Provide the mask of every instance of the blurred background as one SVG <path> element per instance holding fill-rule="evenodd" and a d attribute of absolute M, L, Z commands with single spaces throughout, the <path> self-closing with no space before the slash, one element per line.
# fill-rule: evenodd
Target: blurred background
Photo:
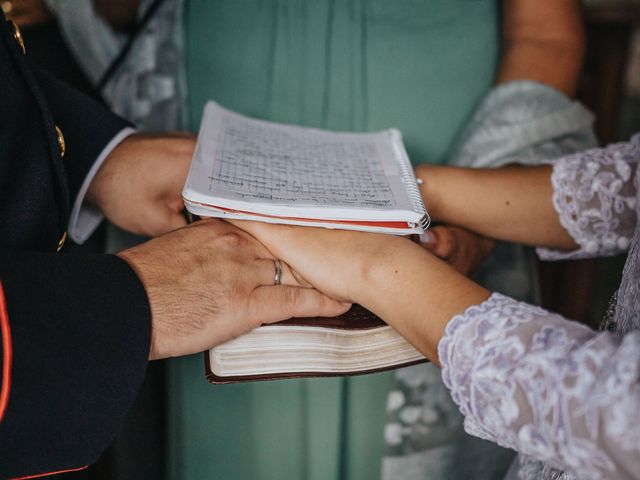
<path fill-rule="evenodd" d="M 595 129 L 600 145 L 627 139 L 633 132 L 640 131 L 640 0 L 584 0 L 584 15 L 587 37 L 587 52 L 577 97 L 596 115 Z M 82 472 L 60 475 L 55 478 L 93 479 L 166 478 L 164 457 L 166 445 L 165 430 L 165 371 L 162 363 L 154 362 L 149 368 L 145 386 L 122 434 L 97 464 Z M 593 326 L 597 325 L 620 278 L 624 257 L 616 257 L 602 260 L 544 263 L 539 264 L 539 282 L 543 306 Z M 66 8 L 76 8 L 83 0 L 68 1 L 54 0 L 1 0 L 0 4 L 4 12 L 20 25 L 32 60 L 75 87 L 101 101 L 103 81 L 86 73 L 65 39 L 59 20 L 53 12 L 62 9 L 61 4 L 66 3 Z M 119 43 L 113 47 L 118 51 L 115 62 L 124 57 L 129 46 L 128 39 L 133 38 L 146 21 L 145 16 L 153 7 L 153 2 L 144 2 L 144 9 L 137 0 L 93 0 L 94 9 L 118 32 Z M 107 229 L 105 225 L 87 245 L 71 248 L 80 251 L 103 251 L 107 246 Z M 117 248 L 110 239 L 109 249 Z"/>

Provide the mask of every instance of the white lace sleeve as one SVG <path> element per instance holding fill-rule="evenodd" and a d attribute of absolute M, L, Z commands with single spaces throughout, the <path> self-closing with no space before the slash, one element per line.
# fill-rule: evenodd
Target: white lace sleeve
<path fill-rule="evenodd" d="M 582 325 L 528 304 L 521 303 L 499 294 L 494 294 L 487 301 L 451 319 L 438 348 L 444 382 L 465 418 L 465 428 L 468 433 L 513 449 L 585 479 L 613 478 L 618 479 L 638 478 L 640 467 L 640 331 L 625 334 L 598 333 Z"/>
<path fill-rule="evenodd" d="M 614 255 L 626 251 L 633 234 L 636 222 L 636 194 L 638 189 L 636 172 L 640 156 L 640 134 L 636 134 L 630 141 L 611 145 L 605 148 L 593 149 L 563 157 L 553 162 L 552 182 L 554 191 L 553 196 L 553 203 L 562 225 L 581 248 L 571 252 L 563 252 L 540 248 L 536 250 L 543 260 L 552 260 Z"/>

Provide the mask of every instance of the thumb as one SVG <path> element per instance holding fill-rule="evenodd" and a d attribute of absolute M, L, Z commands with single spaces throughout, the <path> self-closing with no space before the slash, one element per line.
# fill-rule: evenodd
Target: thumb
<path fill-rule="evenodd" d="M 333 317 L 349 311 L 351 304 L 338 301 L 324 295 L 316 290 L 308 288 L 279 285 L 280 286 L 262 286 L 254 290 L 249 307 L 251 317 L 257 319 L 262 323 L 272 323 L 295 317 Z"/>
<path fill-rule="evenodd" d="M 445 260 L 451 256 L 455 248 L 456 240 L 451 229 L 444 226 L 437 226 L 429 229 L 425 234 L 425 242 L 421 235 L 421 242 L 422 246 L 438 257 Z"/>

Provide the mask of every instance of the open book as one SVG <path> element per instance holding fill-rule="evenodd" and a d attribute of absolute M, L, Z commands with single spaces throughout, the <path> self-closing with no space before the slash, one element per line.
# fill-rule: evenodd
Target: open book
<path fill-rule="evenodd" d="M 267 222 L 349 229 L 397 234 L 422 233 L 430 222 L 399 132 L 392 129 L 374 133 L 342 133 L 282 124 L 249 118 L 224 109 L 212 101 L 205 106 L 195 153 L 183 192 L 186 208 L 193 214 L 201 216 L 258 220 Z"/>
<path fill-rule="evenodd" d="M 393 129 L 375 133 L 342 133 L 282 124 L 249 118 L 224 109 L 210 101 L 205 108 L 195 152 L 183 192 L 186 209 L 195 216 L 258 220 L 266 222 L 325 227 L 408 235 L 422 232 L 428 227 L 429 219 L 399 132 Z M 349 312 L 337 318 L 293 319 L 273 325 L 264 325 L 238 338 L 205 352 L 206 373 L 209 381 L 216 383 L 308 376 L 342 375 L 373 372 L 425 361 L 424 357 L 386 323 L 356 304 Z"/>

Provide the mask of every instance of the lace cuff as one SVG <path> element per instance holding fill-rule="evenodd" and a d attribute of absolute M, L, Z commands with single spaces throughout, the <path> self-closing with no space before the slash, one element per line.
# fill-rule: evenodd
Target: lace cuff
<path fill-rule="evenodd" d="M 640 421 L 640 332 L 634 331 L 625 335 L 600 333 L 534 306 L 518 302 L 499 294 L 493 294 L 488 300 L 453 318 L 449 323 L 438 349 L 444 382 L 465 418 L 464 425 L 468 433 L 516 450 L 524 454 L 582 478 L 596 479 L 609 478 L 625 479 L 637 478 L 633 472 L 640 472 L 640 429 L 636 428 Z"/>
<path fill-rule="evenodd" d="M 544 260 L 573 259 L 616 255 L 627 250 L 637 222 L 636 207 L 638 187 L 636 174 L 640 153 L 640 135 L 636 135 L 630 141 L 611 145 L 605 148 L 593 149 L 563 157 L 553 162 L 552 184 L 553 188 L 553 205 L 559 216 L 560 222 L 580 247 L 576 251 L 564 252 L 541 248 L 537 249 L 538 255 Z"/>
<path fill-rule="evenodd" d="M 536 317 L 546 316 L 550 314 L 538 307 L 516 301 L 499 293 L 493 293 L 489 299 L 477 306 L 470 307 L 463 313 L 452 318 L 446 328 L 445 333 L 438 346 L 438 354 L 442 369 L 443 382 L 450 389 L 452 397 L 465 417 L 465 430 L 471 434 L 511 448 L 516 444 L 512 440 L 495 436 L 495 419 L 488 425 L 483 424 L 483 419 L 493 416 L 501 417 L 501 421 L 508 423 L 517 418 L 518 414 L 517 404 L 509 403 L 514 401 L 515 383 L 501 376 L 490 389 L 493 396 L 501 401 L 492 405 L 474 404 L 473 391 L 476 387 L 474 375 L 480 372 L 486 380 L 498 372 L 490 365 L 499 363 L 504 367 L 514 354 L 523 354 L 525 350 L 518 337 L 510 337 L 510 333 L 524 323 L 530 322 Z M 477 378 L 482 383 L 483 378 Z"/>

